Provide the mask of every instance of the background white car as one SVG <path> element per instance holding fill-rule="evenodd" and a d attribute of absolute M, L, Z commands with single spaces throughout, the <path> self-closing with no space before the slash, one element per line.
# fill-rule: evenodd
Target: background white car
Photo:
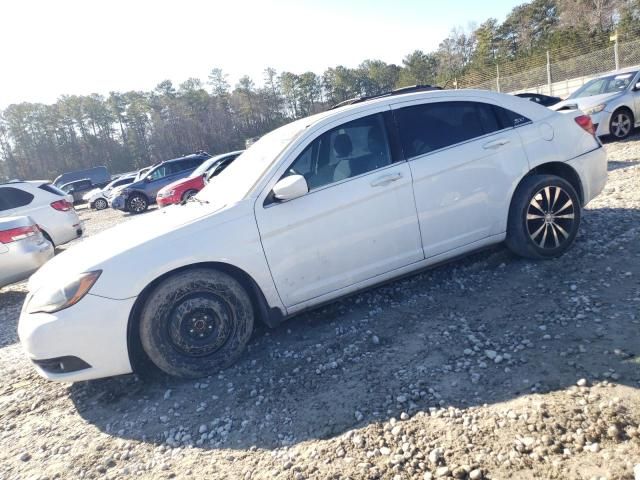
<path fill-rule="evenodd" d="M 131 372 L 144 355 L 168 374 L 186 377 L 208 376 L 233 363 L 242 353 L 258 319 L 272 326 L 302 311 L 356 291 L 502 241 L 518 254 L 537 259 L 558 257 L 572 245 L 579 228 L 582 208 L 604 188 L 607 176 L 606 154 L 594 133 L 590 118 L 580 112 L 562 114 L 511 95 L 471 90 L 421 92 L 417 87 L 414 93 L 393 93 L 344 106 L 288 124 L 262 137 L 189 202 L 145 215 L 92 237 L 50 261 L 31 278 L 18 330 L 23 347 L 42 375 L 50 379 L 76 381 Z"/>
<path fill-rule="evenodd" d="M 0 287 L 25 279 L 46 262 L 54 256 L 54 246 L 45 239 L 40 229 L 30 217 L 0 217 Z"/>
<path fill-rule="evenodd" d="M 104 187 L 91 190 L 83 196 L 83 200 L 87 202 L 90 208 L 94 208 L 97 210 L 102 210 L 109 207 L 109 200 L 114 190 L 118 187 L 123 187 L 132 183 L 136 179 L 136 174 L 132 174 L 128 175 L 125 175 L 114 180 Z"/>
<path fill-rule="evenodd" d="M 598 136 L 611 135 L 618 139 L 626 138 L 632 131 L 635 126 L 640 126 L 640 71 L 636 68 L 630 68 L 611 73 L 591 80 L 576 91 L 565 100 L 550 107 L 558 111 L 577 108 L 590 115 Z"/>
<path fill-rule="evenodd" d="M 8 183 L 0 184 L 0 217 L 15 216 L 29 216 L 35 221 L 42 231 L 44 236 L 55 246 L 63 245 L 83 235 L 83 226 L 73 206 L 73 198 L 48 182 L 44 181 L 13 181 Z"/>

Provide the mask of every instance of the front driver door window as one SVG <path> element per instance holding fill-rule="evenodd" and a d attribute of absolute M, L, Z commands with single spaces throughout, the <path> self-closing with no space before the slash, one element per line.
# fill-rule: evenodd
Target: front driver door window
<path fill-rule="evenodd" d="M 320 297 L 327 299 L 356 289 L 360 284 L 423 259 L 422 250 L 409 169 L 406 163 L 391 155 L 388 139 L 387 118 L 381 113 L 348 122 L 320 134 L 308 144 L 297 158 L 289 160 L 285 174 L 304 174 L 311 189 L 308 194 L 287 202 L 263 204 L 273 185 L 256 201 L 255 212 L 263 246 L 278 292 L 291 313 L 304 307 L 304 302 Z"/>

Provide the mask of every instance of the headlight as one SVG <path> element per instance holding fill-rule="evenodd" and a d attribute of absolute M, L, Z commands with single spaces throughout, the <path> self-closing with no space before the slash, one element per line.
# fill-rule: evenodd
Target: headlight
<path fill-rule="evenodd" d="M 590 115 L 598 113 L 602 111 L 603 111 L 606 106 L 607 105 L 603 103 L 587 109 L 583 111 L 586 115 Z"/>
<path fill-rule="evenodd" d="M 175 190 L 169 190 L 171 191 L 161 192 L 158 195 L 159 198 L 164 198 L 171 197 L 175 194 Z"/>
<path fill-rule="evenodd" d="M 39 313 L 37 312 L 52 313 L 65 309 L 77 303 L 86 295 L 97 280 L 102 272 L 100 269 L 92 272 L 81 273 L 78 277 L 62 286 L 42 287 L 33 294 L 29 300 L 26 309 L 27 313 Z"/>

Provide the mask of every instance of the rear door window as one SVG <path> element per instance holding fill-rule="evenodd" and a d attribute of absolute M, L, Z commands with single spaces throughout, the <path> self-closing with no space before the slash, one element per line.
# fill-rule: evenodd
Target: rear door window
<path fill-rule="evenodd" d="M 460 101 L 428 103 L 401 108 L 394 112 L 405 157 L 409 159 L 493 133 L 529 121 L 527 118 L 500 107 L 480 102 Z"/>
<path fill-rule="evenodd" d="M 0 187 L 0 210 L 9 210 L 22 207 L 30 204 L 34 197 L 33 195 L 20 189 L 12 187 Z"/>

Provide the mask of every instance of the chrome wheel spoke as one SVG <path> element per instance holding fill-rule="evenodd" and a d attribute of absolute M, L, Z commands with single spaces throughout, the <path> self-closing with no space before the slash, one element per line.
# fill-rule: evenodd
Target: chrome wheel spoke
<path fill-rule="evenodd" d="M 527 214 L 527 220 L 542 220 L 545 218 L 544 215 L 532 214 Z"/>
<path fill-rule="evenodd" d="M 556 249 L 560 244 L 560 242 L 555 228 L 555 224 L 551 223 L 550 226 L 554 239 Z"/>
<path fill-rule="evenodd" d="M 540 212 L 545 213 L 544 209 L 543 209 L 535 198 L 534 197 L 529 205 L 539 210 Z"/>
<path fill-rule="evenodd" d="M 554 212 L 553 211 L 554 215 L 556 215 L 563 211 L 572 206 L 572 202 L 571 199 L 568 199 L 566 203 L 558 210 Z"/>
<path fill-rule="evenodd" d="M 554 218 L 557 219 L 574 219 L 575 217 L 575 215 L 573 214 L 566 214 L 562 215 L 555 215 Z"/>
<path fill-rule="evenodd" d="M 561 226 L 559 224 L 554 222 L 552 225 L 565 237 L 563 238 L 567 238 L 569 237 L 569 233 Z"/>
<path fill-rule="evenodd" d="M 546 222 L 543 226 L 544 230 L 544 232 L 540 241 L 539 244 L 540 247 L 544 248 L 545 243 L 546 241 L 548 230 L 548 225 Z"/>

